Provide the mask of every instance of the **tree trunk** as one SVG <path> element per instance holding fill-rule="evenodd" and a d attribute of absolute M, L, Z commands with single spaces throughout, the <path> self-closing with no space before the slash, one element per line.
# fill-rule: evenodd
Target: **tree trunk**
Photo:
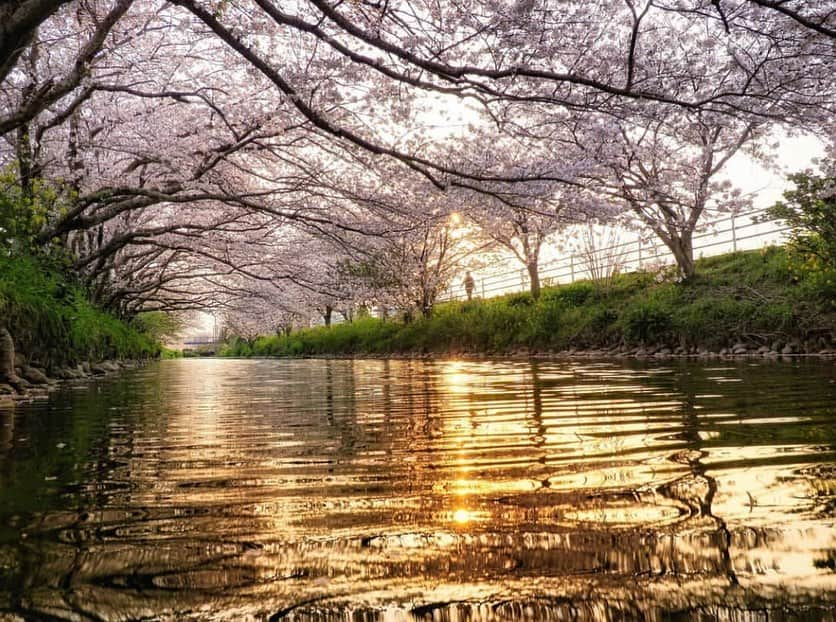
<path fill-rule="evenodd" d="M 529 262 L 526 267 L 530 278 L 530 291 L 532 298 L 537 299 L 540 297 L 541 287 L 538 262 L 536 261 Z"/>
<path fill-rule="evenodd" d="M 326 305 L 323 315 L 323 319 L 325 327 L 330 327 L 332 322 L 333 307 Z"/>
<path fill-rule="evenodd" d="M 679 270 L 685 279 L 691 278 L 694 274 L 695 270 L 695 265 L 693 255 L 693 245 L 691 232 L 687 231 L 678 236 L 665 237 L 663 240 L 675 257 Z"/>
<path fill-rule="evenodd" d="M 14 66 L 23 50 L 28 46 L 39 26 L 62 6 L 71 0 L 18 0 L 17 2 L 5 3 L 0 8 L 0 56 L 0 79 L 5 78 Z"/>
<path fill-rule="evenodd" d="M 17 131 L 17 138 L 16 151 L 20 190 L 24 198 L 31 200 L 34 196 L 34 182 L 35 178 L 34 159 L 30 137 L 29 126 L 24 124 L 19 127 Z M 31 216 L 30 212 L 24 215 L 26 225 Z"/>
<path fill-rule="evenodd" d="M 422 316 L 426 318 L 430 318 L 432 314 L 434 303 L 434 296 L 431 295 L 430 292 L 423 292 L 421 300 L 418 301 L 418 306 L 420 309 Z"/>

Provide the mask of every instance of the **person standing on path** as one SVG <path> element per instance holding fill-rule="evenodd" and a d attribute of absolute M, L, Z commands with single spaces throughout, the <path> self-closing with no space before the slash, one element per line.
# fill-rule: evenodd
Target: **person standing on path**
<path fill-rule="evenodd" d="M 475 282 L 470 272 L 467 270 L 464 280 L 464 285 L 468 301 L 472 300 L 472 296 L 475 286 Z"/>

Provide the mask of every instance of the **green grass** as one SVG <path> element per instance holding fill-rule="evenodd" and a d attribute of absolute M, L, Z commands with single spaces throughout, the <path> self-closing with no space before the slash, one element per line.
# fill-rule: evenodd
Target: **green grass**
<path fill-rule="evenodd" d="M 90 303 L 81 287 L 42 260 L 29 256 L 0 256 L 0 320 L 12 334 L 17 350 L 45 365 L 54 366 L 79 362 L 121 358 L 146 358 L 160 355 L 160 347 L 157 341 Z"/>
<path fill-rule="evenodd" d="M 369 318 L 335 326 L 300 330 L 288 336 L 266 336 L 249 343 L 239 340 L 226 344 L 219 355 L 234 356 L 384 355 L 396 353 L 476 353 L 499 354 L 520 350 L 543 351 L 649 344 L 691 348 L 699 346 L 717 349 L 742 341 L 755 345 L 766 345 L 796 339 L 819 347 L 832 346 L 836 328 L 836 274 L 832 272 L 812 272 L 795 263 L 783 248 L 773 247 L 760 251 L 740 252 L 698 261 L 697 276 L 685 283 L 658 282 L 655 275 L 644 273 L 620 274 L 607 288 L 588 281 L 544 289 L 539 300 L 535 301 L 527 294 L 516 294 L 489 299 L 439 304 L 431 318 L 421 318 L 410 323 Z"/>

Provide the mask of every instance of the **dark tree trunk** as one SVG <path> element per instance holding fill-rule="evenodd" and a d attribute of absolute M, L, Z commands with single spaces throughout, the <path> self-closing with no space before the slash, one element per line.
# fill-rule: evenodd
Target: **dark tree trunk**
<path fill-rule="evenodd" d="M 23 125 L 17 129 L 17 139 L 16 150 L 18 170 L 20 180 L 19 184 L 24 198 L 32 200 L 34 193 L 34 182 L 35 178 L 34 161 L 28 125 Z"/>
<path fill-rule="evenodd" d="M 674 236 L 667 236 L 662 239 L 674 255 L 679 270 L 684 278 L 688 279 L 694 275 L 695 271 L 695 264 L 693 256 L 693 250 L 692 233 L 688 231 Z"/>
<path fill-rule="evenodd" d="M 537 299 L 540 297 L 541 287 L 538 262 L 535 260 L 528 263 L 526 267 L 530 278 L 530 291 L 532 298 Z"/>
<path fill-rule="evenodd" d="M 330 327 L 332 322 L 333 307 L 326 305 L 323 315 L 323 319 L 325 327 Z"/>
<path fill-rule="evenodd" d="M 422 296 L 421 300 L 418 301 L 418 306 L 420 310 L 423 317 L 428 318 L 432 316 L 433 306 L 434 300 L 428 292 L 424 292 Z"/>
<path fill-rule="evenodd" d="M 25 0 L 9 1 L 0 2 L 0 79 L 4 78 L 11 70 L 20 55 L 30 42 L 39 25 L 52 15 L 61 5 L 69 3 L 71 0 Z"/>

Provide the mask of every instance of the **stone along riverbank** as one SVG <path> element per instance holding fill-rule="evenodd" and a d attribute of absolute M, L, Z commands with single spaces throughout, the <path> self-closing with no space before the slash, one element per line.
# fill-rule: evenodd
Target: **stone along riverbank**
<path fill-rule="evenodd" d="M 94 362 L 84 361 L 75 365 L 63 365 L 51 367 L 35 361 L 30 361 L 25 355 L 15 352 L 12 336 L 6 329 L 0 329 L 0 401 L 17 400 L 25 400 L 45 396 L 62 382 L 67 381 L 82 380 L 114 374 L 125 369 L 135 368 L 147 362 L 138 360 L 107 360 Z"/>

